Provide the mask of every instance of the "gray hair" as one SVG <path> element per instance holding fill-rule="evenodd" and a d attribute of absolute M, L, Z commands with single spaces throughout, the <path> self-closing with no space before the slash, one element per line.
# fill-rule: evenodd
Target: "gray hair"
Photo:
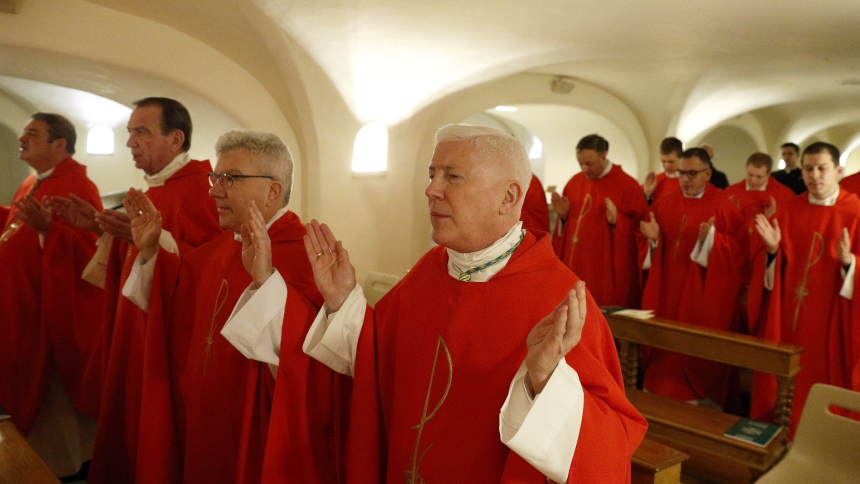
<path fill-rule="evenodd" d="M 226 154 L 242 151 L 255 155 L 254 160 L 262 171 L 261 175 L 272 176 L 283 183 L 284 189 L 282 196 L 282 207 L 289 203 L 291 193 L 293 173 L 293 161 L 290 151 L 280 138 L 274 134 L 254 131 L 236 130 L 223 134 L 216 143 L 216 154 L 219 158 Z"/>
<path fill-rule="evenodd" d="M 497 129 L 481 126 L 457 125 L 450 124 L 438 129 L 435 136 L 436 145 L 447 142 L 462 141 L 468 142 L 473 148 L 476 154 L 485 159 L 491 159 L 506 163 L 513 169 L 516 180 L 523 184 L 523 191 L 527 190 L 530 184 L 532 173 L 528 155 L 522 144 L 511 135 Z"/>

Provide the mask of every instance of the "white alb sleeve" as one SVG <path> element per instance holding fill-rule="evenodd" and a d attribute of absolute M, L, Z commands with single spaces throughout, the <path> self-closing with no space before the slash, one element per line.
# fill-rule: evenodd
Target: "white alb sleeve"
<path fill-rule="evenodd" d="M 648 270 L 651 268 L 652 260 L 652 254 L 659 244 L 659 240 L 648 239 L 648 250 L 646 251 L 646 255 L 644 260 L 642 270 Z"/>
<path fill-rule="evenodd" d="M 359 337 L 363 326 L 367 304 L 361 287 L 357 284 L 339 310 L 327 316 L 327 306 L 323 306 L 308 332 L 303 345 L 303 351 L 310 356 L 337 372 L 345 375 L 354 376 L 355 360 Z"/>
<path fill-rule="evenodd" d="M 852 253 L 852 260 L 847 271 L 843 269 L 841 271 L 843 274 L 844 280 L 839 295 L 849 300 L 853 300 L 853 284 L 856 265 L 856 258 Z"/>
<path fill-rule="evenodd" d="M 110 252 L 114 237 L 105 231 L 96 241 L 97 249 L 93 256 L 84 269 L 81 276 L 82 279 L 102 289 L 105 288 L 106 273 Z"/>
<path fill-rule="evenodd" d="M 712 223 L 708 234 L 703 242 L 697 241 L 690 255 L 690 259 L 706 269 L 708 266 L 708 260 L 714 244 L 715 234 L 715 227 Z"/>
<path fill-rule="evenodd" d="M 532 400 L 526 390 L 524 380 L 527 370 L 524 362 L 512 381 L 508 396 L 501 410 L 499 429 L 502 442 L 554 482 L 566 482 L 568 477 L 577 443 L 582 421 L 584 405 L 584 392 L 577 373 L 562 359 L 551 376 L 543 391 Z"/>
<path fill-rule="evenodd" d="M 142 262 L 142 257 L 139 253 L 133 262 L 131 271 L 125 283 L 122 288 L 121 294 L 145 312 L 148 312 L 151 298 L 151 290 L 158 253 L 145 263 Z"/>
<path fill-rule="evenodd" d="M 242 293 L 227 321 L 220 332 L 235 348 L 247 358 L 268 364 L 274 376 L 279 364 L 280 348 L 282 329 L 288 295 L 288 287 L 281 274 L 276 270 L 257 290 L 251 289 L 253 283 Z"/>

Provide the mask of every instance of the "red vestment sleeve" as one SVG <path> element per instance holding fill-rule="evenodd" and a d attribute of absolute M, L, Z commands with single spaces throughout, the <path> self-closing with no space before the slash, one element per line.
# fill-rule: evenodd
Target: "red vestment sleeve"
<path fill-rule="evenodd" d="M 243 417 L 237 483 L 331 483 L 344 482 L 343 449 L 346 428 L 341 413 L 347 410 L 349 378 L 331 371 L 326 366 L 307 356 L 302 349 L 303 338 L 318 313 L 318 308 L 293 286 L 288 285 L 288 290 L 277 379 L 273 380 L 268 365 L 258 362 L 250 362 L 245 411 Z"/>
<path fill-rule="evenodd" d="M 382 432 L 384 428 L 381 417 L 381 404 L 378 393 L 376 347 L 376 337 L 373 308 L 367 306 L 357 349 L 355 370 L 349 414 L 349 422 L 346 453 L 346 482 L 383 482 L 386 470 L 386 439 Z"/>

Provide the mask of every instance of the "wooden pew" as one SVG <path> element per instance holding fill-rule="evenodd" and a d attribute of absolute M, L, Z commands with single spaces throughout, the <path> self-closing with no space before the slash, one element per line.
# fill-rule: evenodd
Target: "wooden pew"
<path fill-rule="evenodd" d="M 631 484 L 676 484 L 680 483 L 682 462 L 688 459 L 687 455 L 677 450 L 659 443 L 651 439 L 645 438 L 632 456 L 631 468 L 632 472 Z"/>
<path fill-rule="evenodd" d="M 0 483 L 33 484 L 52 484 L 59 483 L 59 480 L 51 471 L 30 446 L 10 420 L 0 421 Z"/>
<path fill-rule="evenodd" d="M 685 465 L 685 471 L 714 466 L 732 465 L 748 470 L 750 477 L 756 477 L 776 463 L 789 447 L 787 427 L 791 417 L 791 406 L 794 378 L 800 370 L 800 355 L 803 349 L 792 345 L 771 342 L 760 338 L 657 318 L 642 320 L 609 313 L 605 316 L 614 336 L 619 342 L 619 354 L 628 397 L 649 422 L 648 437 L 689 454 L 691 458 Z M 638 367 L 639 348 L 641 344 L 757 371 L 773 374 L 778 382 L 777 397 L 774 412 L 774 423 L 784 428 L 780 434 L 764 449 L 723 435 L 740 417 L 635 390 Z"/>

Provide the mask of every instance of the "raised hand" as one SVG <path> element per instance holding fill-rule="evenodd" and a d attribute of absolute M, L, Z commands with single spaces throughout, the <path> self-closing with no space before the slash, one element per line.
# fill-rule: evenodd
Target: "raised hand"
<path fill-rule="evenodd" d="M 776 219 L 773 220 L 773 224 L 770 223 L 767 217 L 762 214 L 756 214 L 755 225 L 757 231 L 761 236 L 766 245 L 766 249 L 769 254 L 776 254 L 781 240 L 781 234 L 778 223 Z"/>
<path fill-rule="evenodd" d="M 249 224 L 242 224 L 241 228 L 242 248 L 242 259 L 244 267 L 253 280 L 255 289 L 260 288 L 274 272 L 272 257 L 271 241 L 268 235 L 266 224 L 262 214 L 253 200 L 248 203 Z"/>
<path fill-rule="evenodd" d="M 577 345 L 580 340 L 586 317 L 586 296 L 585 285 L 584 281 L 578 281 L 569 292 L 566 297 L 551 313 L 536 324 L 527 337 L 528 352 L 525 361 L 528 372 L 526 384 L 530 383 L 535 394 L 540 393 L 560 360 Z"/>
<path fill-rule="evenodd" d="M 839 242 L 837 244 L 837 254 L 840 261 L 843 266 L 850 265 L 852 261 L 851 244 L 849 234 L 847 228 L 843 228 Z"/>
<path fill-rule="evenodd" d="M 777 203 L 775 197 L 771 196 L 771 201 L 770 205 L 766 206 L 763 212 L 765 216 L 769 219 L 776 213 L 777 209 Z"/>
<path fill-rule="evenodd" d="M 659 236 L 660 230 L 655 217 L 654 212 L 649 212 L 649 220 L 647 221 L 644 220 L 640 221 L 640 229 L 641 233 L 649 239 L 653 240 L 657 240 Z"/>
<path fill-rule="evenodd" d="M 643 191 L 647 199 L 650 199 L 656 188 L 656 175 L 653 171 L 649 172 L 643 184 Z"/>
<path fill-rule="evenodd" d="M 552 192 L 551 197 L 551 202 L 556 212 L 560 218 L 565 219 L 568 217 L 570 209 L 570 202 L 567 197 L 563 197 L 556 192 Z"/>
<path fill-rule="evenodd" d="M 617 207 L 611 199 L 607 197 L 605 200 L 606 208 L 606 217 L 609 224 L 613 226 L 616 224 L 617 218 Z"/>
<path fill-rule="evenodd" d="M 38 232 L 43 233 L 47 232 L 51 222 L 51 214 L 50 209 L 31 195 L 21 199 L 14 203 L 14 215 L 32 229 Z"/>
<path fill-rule="evenodd" d="M 348 253 L 342 246 L 342 242 L 337 240 L 327 225 L 312 220 L 306 227 L 307 233 L 303 238 L 307 254 L 313 270 L 316 284 L 318 289 L 324 298 L 328 307 L 332 311 L 338 311 L 356 285 L 355 270 L 349 260 Z"/>
<path fill-rule="evenodd" d="M 711 227 L 714 225 L 715 217 L 713 216 L 706 222 L 701 223 L 699 229 L 698 242 L 703 243 L 707 237 L 710 231 Z"/>
<path fill-rule="evenodd" d="M 162 220 L 160 212 L 156 209 L 149 198 L 141 191 L 131 188 L 127 194 L 127 198 L 122 201 L 130 220 L 130 229 L 134 244 L 139 250 L 143 261 L 147 262 L 157 253 L 162 229 Z"/>
<path fill-rule="evenodd" d="M 95 214 L 95 220 L 100 230 L 107 232 L 113 236 L 130 244 L 135 244 L 131 230 L 130 217 L 125 213 L 109 209 L 105 209 L 103 212 Z"/>
<path fill-rule="evenodd" d="M 54 196 L 47 200 L 46 204 L 58 217 L 63 222 L 73 227 L 95 233 L 100 236 L 103 232 L 96 221 L 95 216 L 98 212 L 94 206 L 77 196 L 73 194 L 68 198 Z"/>

